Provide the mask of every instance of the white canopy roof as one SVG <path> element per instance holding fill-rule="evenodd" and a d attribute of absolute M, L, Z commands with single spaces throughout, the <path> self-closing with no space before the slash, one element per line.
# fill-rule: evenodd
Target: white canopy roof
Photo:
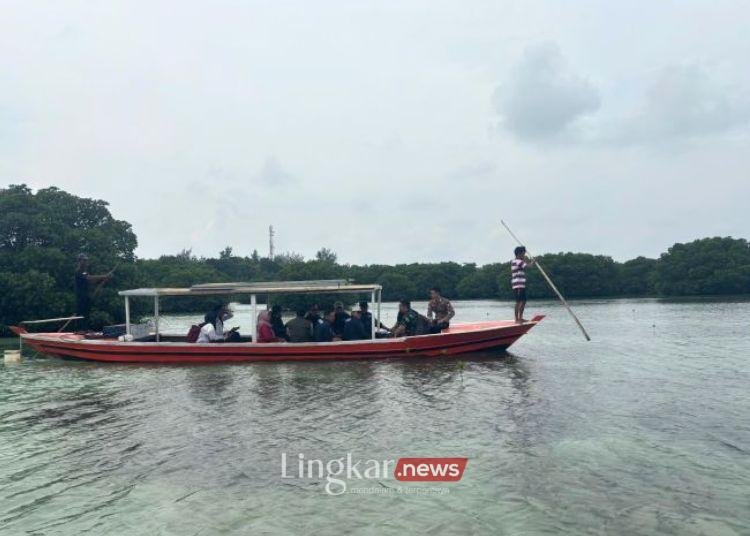
<path fill-rule="evenodd" d="M 377 284 L 354 284 L 347 280 L 315 280 L 313 281 L 246 282 L 212 283 L 196 285 L 188 288 L 143 288 L 120 291 L 118 295 L 133 297 L 175 296 L 203 296 L 249 294 L 282 294 L 321 293 L 364 293 L 382 290 L 382 286 Z"/>

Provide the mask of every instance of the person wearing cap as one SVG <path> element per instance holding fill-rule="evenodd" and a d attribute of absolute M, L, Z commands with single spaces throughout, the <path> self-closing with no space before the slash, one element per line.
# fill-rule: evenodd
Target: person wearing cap
<path fill-rule="evenodd" d="M 77 258 L 78 262 L 75 275 L 76 316 L 80 316 L 84 317 L 81 323 L 84 328 L 89 328 L 89 319 L 91 308 L 91 300 L 90 287 L 91 283 L 97 283 L 111 278 L 111 273 L 103 275 L 93 275 L 89 274 L 89 260 L 86 254 L 80 253 Z"/>
<path fill-rule="evenodd" d="M 340 301 L 336 301 L 334 304 L 335 319 L 333 325 L 333 329 L 335 333 L 338 337 L 342 337 L 343 335 L 345 323 L 351 317 L 344 309 L 344 304 Z"/>

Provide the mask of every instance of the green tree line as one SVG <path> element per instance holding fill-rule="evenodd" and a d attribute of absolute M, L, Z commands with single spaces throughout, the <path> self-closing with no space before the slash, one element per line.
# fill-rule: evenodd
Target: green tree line
<path fill-rule="evenodd" d="M 0 190 L 0 331 L 22 320 L 71 315 L 74 311 L 73 277 L 77 255 L 82 252 L 89 255 L 93 272 L 105 272 L 116 267 L 114 277 L 96 297 L 92 319 L 94 325 L 123 321 L 122 301 L 115 290 L 142 287 L 181 287 L 210 282 L 327 279 L 350 279 L 357 282 L 383 284 L 383 300 L 425 299 L 430 286 L 438 284 L 451 299 L 511 299 L 509 253 L 507 261 L 484 265 L 451 262 L 386 265 L 355 265 L 339 262 L 335 253 L 323 247 L 311 260 L 296 254 L 282 254 L 270 259 L 253 252 L 241 256 L 228 246 L 214 258 L 195 257 L 189 250 L 153 259 L 137 259 L 134 253 L 138 241 L 129 223 L 113 217 L 105 201 L 77 197 L 54 187 L 33 191 L 25 185 L 13 185 Z M 750 247 L 745 239 L 714 237 L 672 246 L 657 259 L 641 257 L 620 263 L 607 256 L 566 252 L 544 254 L 538 258 L 563 293 L 569 298 L 643 296 L 684 296 L 750 294 Z M 537 269 L 528 270 L 528 294 L 530 298 L 553 298 Z M 207 306 L 206 299 L 180 300 L 164 304 L 166 310 L 197 311 Z"/>

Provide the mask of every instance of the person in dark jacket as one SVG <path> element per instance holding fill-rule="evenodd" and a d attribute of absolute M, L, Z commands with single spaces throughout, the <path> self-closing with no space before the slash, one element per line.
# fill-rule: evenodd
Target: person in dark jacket
<path fill-rule="evenodd" d="M 344 322 L 343 335 L 343 340 L 351 341 L 354 340 L 363 340 L 368 338 L 362 321 L 360 311 L 353 311 L 350 317 Z"/>
<path fill-rule="evenodd" d="M 278 304 L 272 306 L 270 313 L 271 322 L 274 333 L 277 338 L 286 339 L 287 335 L 286 327 L 283 321 L 282 316 L 282 307 Z"/>
<path fill-rule="evenodd" d="M 316 303 L 310 306 L 308 311 L 305 317 L 308 321 L 310 321 L 313 327 L 317 326 L 321 318 L 319 314 L 319 307 Z"/>
<path fill-rule="evenodd" d="M 333 325 L 334 332 L 340 337 L 343 336 L 344 325 L 346 321 L 351 316 L 345 311 L 343 303 L 339 301 L 334 303 L 335 318 Z"/>
<path fill-rule="evenodd" d="M 365 330 L 366 338 L 368 339 L 372 338 L 372 313 L 369 312 L 369 307 L 367 301 L 359 301 L 360 313 L 360 318 L 362 323 Z M 389 329 L 383 324 L 376 317 L 375 322 L 375 326 L 376 328 Z"/>
<path fill-rule="evenodd" d="M 333 329 L 333 324 L 335 320 L 335 312 L 332 308 L 325 311 L 324 317 L 319 321 L 314 330 L 314 336 L 315 342 L 324 342 L 341 341 L 340 337 L 336 335 Z"/>

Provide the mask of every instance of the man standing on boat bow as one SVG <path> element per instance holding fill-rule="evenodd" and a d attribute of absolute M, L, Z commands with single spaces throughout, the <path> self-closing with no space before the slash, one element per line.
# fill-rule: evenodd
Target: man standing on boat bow
<path fill-rule="evenodd" d="M 528 321 L 522 317 L 523 315 L 527 300 L 526 295 L 526 273 L 525 271 L 528 266 L 533 266 L 534 260 L 528 261 L 526 255 L 526 248 L 523 246 L 519 246 L 514 249 L 515 258 L 511 262 L 511 283 L 515 301 L 515 320 L 518 324 Z"/>

